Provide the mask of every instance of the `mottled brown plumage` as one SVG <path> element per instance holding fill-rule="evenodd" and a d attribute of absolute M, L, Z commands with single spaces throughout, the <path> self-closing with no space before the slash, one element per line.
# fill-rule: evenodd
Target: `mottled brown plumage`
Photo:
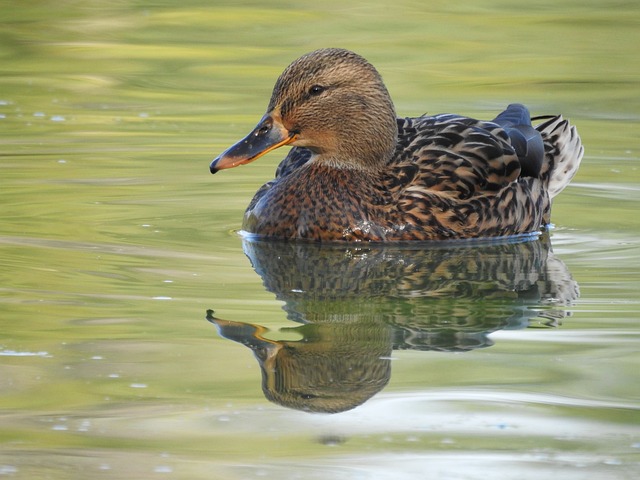
<path fill-rule="evenodd" d="M 492 122 L 448 114 L 397 119 L 392 102 L 379 74 L 366 60 L 352 52 L 340 49 L 323 49 L 308 54 L 293 62 L 277 80 L 266 115 L 247 137 L 230 148 L 212 162 L 211 172 L 247 163 L 276 148 L 288 144 L 294 147 L 278 167 L 276 178 L 258 191 L 246 211 L 243 226 L 244 231 L 266 237 L 320 241 L 372 241 L 377 242 L 435 240 L 509 236 L 537 232 L 549 222 L 552 198 L 566 186 L 577 170 L 584 151 L 575 128 L 559 116 L 550 117 L 534 128 L 524 105 L 511 105 Z"/>

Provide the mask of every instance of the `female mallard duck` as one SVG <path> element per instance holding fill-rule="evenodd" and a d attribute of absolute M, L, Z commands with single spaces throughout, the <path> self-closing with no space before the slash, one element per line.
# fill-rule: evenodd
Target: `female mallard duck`
<path fill-rule="evenodd" d="M 225 151 L 210 164 L 211 173 L 248 163 L 283 145 L 295 146 L 278 167 L 275 179 L 267 183 L 256 193 L 244 215 L 243 230 L 266 237 L 320 241 L 369 241 L 378 242 L 439 240 L 520 235 L 538 231 L 549 223 L 551 201 L 568 183 L 578 168 L 584 150 L 575 129 L 560 116 L 544 117 L 547 121 L 533 128 L 527 108 L 521 105 L 510 105 L 491 122 L 448 114 L 397 119 L 391 98 L 378 72 L 363 57 L 344 49 L 321 49 L 305 55 L 293 62 L 278 78 L 266 113 L 249 135 Z"/>

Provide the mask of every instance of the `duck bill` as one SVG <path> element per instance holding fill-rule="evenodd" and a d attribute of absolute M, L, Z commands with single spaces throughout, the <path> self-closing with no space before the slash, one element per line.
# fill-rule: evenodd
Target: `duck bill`
<path fill-rule="evenodd" d="M 284 127 L 279 119 L 269 114 L 265 114 L 256 127 L 244 138 L 226 150 L 210 163 L 210 170 L 213 175 L 220 170 L 231 168 L 249 163 L 273 150 L 285 145 L 289 144 L 295 141 L 296 137 L 295 133 L 289 131 Z"/>

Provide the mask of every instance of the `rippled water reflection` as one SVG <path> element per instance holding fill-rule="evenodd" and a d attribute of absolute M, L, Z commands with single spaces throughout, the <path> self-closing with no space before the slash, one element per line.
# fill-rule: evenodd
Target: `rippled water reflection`
<path fill-rule="evenodd" d="M 488 335 L 496 330 L 525 328 L 532 325 L 557 326 L 568 313 L 564 310 L 579 296 L 579 288 L 566 267 L 551 251 L 549 239 L 545 237 L 517 243 L 432 245 L 404 246 L 324 246 L 245 240 L 244 249 L 267 289 L 283 302 L 288 319 L 301 325 L 281 330 L 285 339 L 281 340 L 259 323 L 243 323 L 215 317 L 209 311 L 209 320 L 217 326 L 221 335 L 249 347 L 260 364 L 263 392 L 268 399 L 283 406 L 308 411 L 335 413 L 356 407 L 383 389 L 390 379 L 392 350 L 432 350 L 450 352 L 464 352 L 493 345 Z"/>
<path fill-rule="evenodd" d="M 9 478 L 90 478 L 281 479 L 491 478 L 634 479 L 640 474 L 638 348 L 640 291 L 638 89 L 639 12 L 635 4 L 567 2 L 431 3 L 331 2 L 325 4 L 168 2 L 96 2 L 20 2 L 3 7 L 0 76 L 0 276 L 0 475 Z M 551 238 L 515 244 L 427 248 L 328 248 L 260 243 L 237 236 L 243 211 L 257 187 L 272 177 L 279 154 L 213 178 L 208 173 L 209 160 L 252 126 L 265 107 L 274 80 L 285 65 L 305 51 L 331 44 L 359 51 L 380 69 L 401 115 L 454 112 L 488 119 L 512 100 L 527 103 L 535 114 L 562 112 L 578 126 L 587 154 L 574 183 L 555 200 Z M 330 415 L 308 410 L 344 410 Z"/>

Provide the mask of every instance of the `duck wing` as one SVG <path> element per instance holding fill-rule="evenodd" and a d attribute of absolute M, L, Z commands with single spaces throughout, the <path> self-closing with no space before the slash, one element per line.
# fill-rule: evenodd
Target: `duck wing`
<path fill-rule="evenodd" d="M 541 179 L 529 176 L 523 177 L 520 159 L 511 143 L 509 134 L 499 124 L 449 114 L 399 120 L 399 140 L 395 155 L 388 165 L 385 187 L 391 196 L 388 203 L 395 212 L 389 216 L 395 220 L 390 226 L 401 240 L 431 240 L 436 239 L 508 236 L 538 231 L 549 214 L 549 200 Z"/>
<path fill-rule="evenodd" d="M 483 193 L 496 192 L 517 179 L 521 172 L 520 162 L 507 134 L 504 129 L 495 123 L 449 114 L 398 119 L 399 133 L 398 145 L 388 171 L 387 188 L 403 196 L 423 191 L 459 200 L 465 200 Z"/>

